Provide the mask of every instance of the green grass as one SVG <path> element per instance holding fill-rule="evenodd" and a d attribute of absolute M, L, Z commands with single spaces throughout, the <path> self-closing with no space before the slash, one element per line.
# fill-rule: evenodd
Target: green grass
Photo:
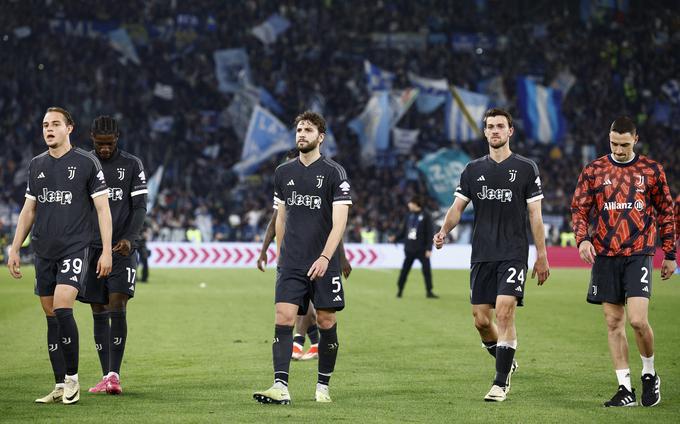
<path fill-rule="evenodd" d="M 601 308 L 586 304 L 587 271 L 555 270 L 547 285 L 538 289 L 532 280 L 527 290 L 526 306 L 518 310 L 518 370 L 507 402 L 492 405 L 482 401 L 495 372 L 492 358 L 481 348 L 468 305 L 468 273 L 464 271 L 435 271 L 434 280 L 439 300 L 426 300 L 420 271 L 413 270 L 403 299 L 395 299 L 397 271 L 355 270 L 345 286 L 348 308 L 339 314 L 340 355 L 332 381 L 333 404 L 319 405 L 312 401 L 316 375 L 316 363 L 291 363 L 292 406 L 262 406 L 252 401 L 252 392 L 271 385 L 271 339 L 273 335 L 273 270 L 263 274 L 255 270 L 152 270 L 150 285 L 138 285 L 137 296 L 128 307 L 129 336 L 122 373 L 123 397 L 83 394 L 77 406 L 32 404 L 32 400 L 49 392 L 53 383 L 45 342 L 45 321 L 37 298 L 32 294 L 33 278 L 28 266 L 24 266 L 24 280 L 11 280 L 5 270 L 0 277 L 0 422 L 54 422 L 66 419 L 81 422 L 115 418 L 115 422 L 256 422 L 415 422 L 506 422 L 510 423 L 547 422 L 675 422 L 680 414 L 680 336 L 677 313 L 680 297 L 677 275 L 669 282 L 656 281 L 649 315 L 656 334 L 656 363 L 663 380 L 663 402 L 656 408 L 604 409 L 600 404 L 616 390 Z M 92 339 L 92 321 L 88 306 L 79 304 L 75 309 L 81 337 L 80 381 L 84 390 L 98 381 L 100 371 Z M 641 390 L 639 378 L 641 363 L 629 330 L 630 352 L 634 386 Z"/>

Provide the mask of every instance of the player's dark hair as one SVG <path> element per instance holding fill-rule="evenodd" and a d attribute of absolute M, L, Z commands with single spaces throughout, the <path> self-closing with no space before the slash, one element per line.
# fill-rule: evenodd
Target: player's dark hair
<path fill-rule="evenodd" d="M 423 206 L 423 199 L 422 197 L 418 195 L 414 195 L 410 200 L 410 203 L 414 203 L 415 204 L 420 208 L 424 207 Z"/>
<path fill-rule="evenodd" d="M 326 123 L 324 118 L 319 114 L 315 112 L 308 110 L 299 115 L 295 118 L 294 125 L 296 128 L 300 121 L 307 121 L 311 122 L 315 126 L 316 126 L 319 132 L 325 134 L 326 132 Z"/>
<path fill-rule="evenodd" d="M 483 119 L 484 127 L 486 126 L 486 122 L 488 117 L 502 116 L 506 117 L 506 118 L 508 122 L 508 125 L 511 129 L 513 126 L 513 121 L 512 117 L 510 113 L 502 109 L 496 108 L 492 108 L 488 110 L 487 110 L 485 114 Z"/>
<path fill-rule="evenodd" d="M 91 126 L 91 135 L 113 135 L 118 136 L 119 132 L 117 123 L 115 119 L 111 117 L 106 115 L 102 115 L 94 119 Z"/>
<path fill-rule="evenodd" d="M 613 121 L 610 128 L 610 132 L 615 132 L 621 134 L 629 133 L 634 136 L 636 135 L 636 126 L 634 122 L 630 117 L 626 116 L 622 116 Z"/>
<path fill-rule="evenodd" d="M 66 121 L 66 124 L 75 127 L 75 123 L 71 115 L 66 109 L 59 107 L 48 107 L 45 113 L 46 114 L 49 112 L 56 112 L 61 113 L 64 117 Z"/>

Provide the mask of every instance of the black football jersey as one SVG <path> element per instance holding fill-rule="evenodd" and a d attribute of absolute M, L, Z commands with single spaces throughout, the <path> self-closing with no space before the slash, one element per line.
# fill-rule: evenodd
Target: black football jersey
<path fill-rule="evenodd" d="M 124 151 L 117 149 L 111 158 L 104 160 L 100 160 L 105 178 L 108 184 L 108 194 L 113 226 L 112 241 L 113 246 L 120 240 L 130 236 L 132 245 L 136 247 L 140 234 L 128 235 L 133 209 L 142 207 L 146 210 L 147 191 L 147 178 L 141 160 L 135 156 Z M 100 247 L 101 243 L 100 235 L 97 230 L 94 245 Z M 98 222 L 95 218 L 95 225 L 98 231 Z"/>
<path fill-rule="evenodd" d="M 61 158 L 54 158 L 46 152 L 33 158 L 29 166 L 27 187 L 25 197 L 36 202 L 35 219 L 31 235 L 31 241 L 37 256 L 48 259 L 58 259 L 64 256 L 87 247 L 95 237 L 95 229 L 93 225 L 93 217 L 97 218 L 92 198 L 109 193 L 100 162 L 94 155 L 75 146 Z"/>
<path fill-rule="evenodd" d="M 468 163 L 461 176 L 460 183 L 454 194 L 461 199 L 473 202 L 474 214 L 471 263 L 480 262 L 518 260 L 526 262 L 528 258 L 528 248 L 527 225 L 528 221 L 527 204 L 542 199 L 543 195 L 538 168 L 535 162 L 514 153 L 500 163 L 495 162 L 488 155 Z"/>
<path fill-rule="evenodd" d="M 334 204 L 352 204 L 350 183 L 343 167 L 328 158 L 322 156 L 307 167 L 297 158 L 281 165 L 276 169 L 274 181 L 275 186 L 274 199 L 275 203 L 285 206 L 286 215 L 285 232 L 281 247 L 279 267 L 284 268 L 308 270 L 319 257 L 323 250 L 333 225 L 332 218 L 332 209 Z M 329 270 L 340 271 L 338 249 L 330 259 Z"/>

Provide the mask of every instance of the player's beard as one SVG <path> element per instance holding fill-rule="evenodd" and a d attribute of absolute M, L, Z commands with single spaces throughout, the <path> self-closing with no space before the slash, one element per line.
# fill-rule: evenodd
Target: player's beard
<path fill-rule="evenodd" d="M 504 140 L 501 136 L 499 139 L 490 139 L 488 142 L 489 146 L 494 149 L 498 149 L 503 147 L 508 143 L 509 139 L 509 137 L 505 139 Z"/>
<path fill-rule="evenodd" d="M 308 153 L 312 151 L 319 145 L 321 136 L 319 136 L 313 141 L 305 142 L 305 144 L 301 146 L 298 143 L 296 146 L 298 151 L 304 154 Z"/>

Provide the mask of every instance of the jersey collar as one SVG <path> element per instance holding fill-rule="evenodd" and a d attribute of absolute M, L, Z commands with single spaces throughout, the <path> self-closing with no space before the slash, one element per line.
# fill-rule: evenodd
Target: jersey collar
<path fill-rule="evenodd" d="M 630 162 L 622 163 L 618 162 L 613 159 L 612 154 L 608 154 L 607 157 L 610 163 L 618 167 L 626 167 L 635 164 L 639 159 L 639 155 L 635 154 L 634 158 L 629 161 Z"/>

